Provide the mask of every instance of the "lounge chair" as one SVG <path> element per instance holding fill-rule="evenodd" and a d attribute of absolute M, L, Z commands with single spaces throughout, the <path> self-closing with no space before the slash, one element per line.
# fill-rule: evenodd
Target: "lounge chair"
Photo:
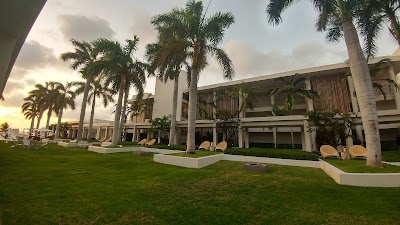
<path fill-rule="evenodd" d="M 149 142 L 145 143 L 145 146 L 150 146 L 155 144 L 156 140 L 157 139 L 151 139 Z"/>
<path fill-rule="evenodd" d="M 210 149 L 211 143 L 209 141 L 205 141 L 203 142 L 202 142 L 198 149 L 198 150 L 202 150 L 202 149 L 206 151 L 207 151 Z"/>
<path fill-rule="evenodd" d="M 107 138 L 108 137 L 104 137 L 98 140 L 99 143 L 100 141 L 100 143 L 105 141 Z"/>
<path fill-rule="evenodd" d="M 15 138 L 11 135 L 9 135 L 7 141 L 7 142 L 10 141 L 14 144 L 9 148 L 14 148 L 18 146 L 23 146 L 23 142 L 24 138 L 23 136 L 18 136 Z"/>
<path fill-rule="evenodd" d="M 227 142 L 223 141 L 221 142 L 215 147 L 215 151 L 218 150 L 220 150 L 224 152 L 227 148 Z"/>
<path fill-rule="evenodd" d="M 145 145 L 145 144 L 147 141 L 147 139 L 145 138 L 143 139 L 136 144 L 141 145 Z"/>
<path fill-rule="evenodd" d="M 333 147 L 329 145 L 324 145 L 320 147 L 320 152 L 323 158 L 325 159 L 327 157 L 338 157 L 336 158 L 340 159 L 340 156 L 337 150 Z"/>
<path fill-rule="evenodd" d="M 366 156 L 367 151 L 363 146 L 359 145 L 355 145 L 351 147 L 350 146 L 349 153 L 351 158 L 363 157 L 364 159 Z"/>
<path fill-rule="evenodd" d="M 101 143 L 101 146 L 111 146 L 112 144 L 112 138 L 114 137 L 111 137 L 107 139 Z"/>
<path fill-rule="evenodd" d="M 23 139 L 23 146 L 28 148 L 29 149 L 33 148 L 36 149 L 40 146 L 38 146 L 39 141 L 35 140 L 27 139 Z"/>

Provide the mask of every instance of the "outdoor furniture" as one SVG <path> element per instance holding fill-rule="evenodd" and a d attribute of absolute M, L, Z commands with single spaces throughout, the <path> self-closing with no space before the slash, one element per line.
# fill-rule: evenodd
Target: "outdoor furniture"
<path fill-rule="evenodd" d="M 320 152 L 323 158 L 325 159 L 327 157 L 338 157 L 336 158 L 340 159 L 340 156 L 337 150 L 333 147 L 329 145 L 324 145 L 320 147 Z"/>
<path fill-rule="evenodd" d="M 207 151 L 210 149 L 211 143 L 209 141 L 205 141 L 202 143 L 201 144 L 198 149 L 199 150 L 203 149 L 203 150 Z"/>
<path fill-rule="evenodd" d="M 156 140 L 157 139 L 153 139 L 151 140 L 144 145 L 146 146 L 150 146 L 155 144 Z"/>
<path fill-rule="evenodd" d="M 145 138 L 143 139 L 136 144 L 141 145 L 145 145 L 145 144 L 147 141 L 147 139 Z"/>
<path fill-rule="evenodd" d="M 215 151 L 218 150 L 220 150 L 224 152 L 227 148 L 227 142 L 223 141 L 221 142 L 215 147 Z"/>
<path fill-rule="evenodd" d="M 100 143 L 105 141 L 107 138 L 105 137 L 102 138 L 97 141 L 100 142 Z"/>
<path fill-rule="evenodd" d="M 23 146 L 28 148 L 29 149 L 33 148 L 36 149 L 38 148 L 38 142 L 40 141 L 28 139 L 23 139 Z"/>
<path fill-rule="evenodd" d="M 112 138 L 114 137 L 111 137 L 107 139 L 102 142 L 101 141 L 101 146 L 111 146 L 112 144 Z"/>
<path fill-rule="evenodd" d="M 78 144 L 79 147 L 82 148 L 86 148 L 91 144 L 86 141 L 79 141 Z"/>
<path fill-rule="evenodd" d="M 23 142 L 24 138 L 23 136 L 17 136 L 15 139 L 13 136 L 9 135 L 7 141 L 9 141 L 13 142 L 14 146 L 13 144 L 10 148 L 14 148 L 18 146 L 23 146 Z"/>
<path fill-rule="evenodd" d="M 365 158 L 366 156 L 367 151 L 363 146 L 359 145 L 355 145 L 351 147 L 350 146 L 349 152 L 350 156 L 352 159 L 357 157 L 361 157 Z"/>

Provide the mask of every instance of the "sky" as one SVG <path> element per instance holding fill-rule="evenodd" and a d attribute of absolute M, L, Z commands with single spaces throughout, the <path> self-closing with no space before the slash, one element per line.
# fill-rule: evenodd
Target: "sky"
<path fill-rule="evenodd" d="M 100 37 L 122 42 L 136 35 L 140 38 L 139 48 L 135 55 L 137 59 L 144 60 L 145 46 L 156 41 L 156 32 L 150 24 L 151 19 L 156 15 L 170 11 L 174 8 L 185 6 L 186 1 L 182 0 L 83 0 L 48 0 L 36 21 L 21 50 L 10 76 L 4 92 L 5 101 L 0 102 L 0 123 L 6 122 L 10 123 L 12 128 L 17 128 L 21 129 L 29 127 L 30 121 L 24 119 L 21 110 L 23 99 L 36 83 L 43 84 L 47 81 L 58 81 L 62 83 L 82 80 L 78 72 L 72 70 L 69 63 L 60 60 L 60 54 L 74 49 L 68 40 L 73 39 L 92 41 Z M 233 62 L 235 69 L 235 80 L 293 70 L 343 62 L 347 59 L 347 53 L 344 41 L 337 43 L 329 43 L 325 41 L 325 33 L 317 32 L 314 25 L 317 15 L 309 1 L 301 1 L 284 12 L 282 16 L 284 22 L 277 26 L 268 25 L 265 10 L 269 0 L 211 0 L 206 0 L 203 5 L 210 4 L 206 15 L 211 15 L 216 12 L 231 12 L 235 18 L 235 23 L 226 30 L 224 40 L 219 46 L 226 51 Z M 199 86 L 224 82 L 221 69 L 215 61 L 209 58 L 209 65 L 200 75 Z M 378 41 L 379 50 L 378 55 L 391 55 L 398 47 L 386 30 L 380 34 Z M 113 120 L 114 103 L 104 107 L 98 103 L 95 112 L 95 119 Z M 78 120 L 82 101 L 82 95 L 76 98 L 77 109 L 73 111 L 68 109 L 64 112 L 63 122 Z M 155 85 L 155 78 L 147 78 L 146 92 L 154 93 Z M 90 107 L 87 107 L 85 120 L 89 120 Z M 51 119 L 51 123 L 56 123 L 57 119 L 55 114 Z M 41 121 L 41 127 L 45 126 L 46 115 Z M 131 95 L 135 94 L 134 90 L 130 90 Z"/>

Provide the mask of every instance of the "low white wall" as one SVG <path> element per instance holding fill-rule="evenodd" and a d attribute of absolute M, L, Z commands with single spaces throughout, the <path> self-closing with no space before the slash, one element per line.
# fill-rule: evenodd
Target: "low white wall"
<path fill-rule="evenodd" d="M 373 187 L 400 187 L 400 173 L 347 173 L 322 160 L 320 160 L 322 170 L 323 170 L 339 184 L 344 185 L 354 186 Z"/>
<path fill-rule="evenodd" d="M 58 145 L 64 147 L 79 147 L 78 143 L 74 143 L 62 142 L 58 142 Z"/>
<path fill-rule="evenodd" d="M 156 154 L 153 159 L 156 163 L 157 162 L 165 164 L 174 165 L 182 167 L 191 168 L 202 168 L 209 165 L 213 164 L 223 159 L 223 154 L 213 155 L 205 157 L 197 158 L 184 157 L 160 154 Z"/>
<path fill-rule="evenodd" d="M 235 161 L 246 162 L 267 163 L 281 165 L 294 166 L 307 167 L 316 168 L 320 168 L 320 162 L 318 161 L 300 160 L 286 159 L 272 158 L 260 157 L 248 156 L 234 155 L 224 154 L 223 159 L 224 160 Z"/>

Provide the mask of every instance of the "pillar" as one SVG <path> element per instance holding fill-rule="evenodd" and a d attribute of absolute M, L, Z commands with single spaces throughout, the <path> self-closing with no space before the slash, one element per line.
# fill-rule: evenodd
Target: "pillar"
<path fill-rule="evenodd" d="M 303 150 L 312 152 L 311 140 L 311 136 L 309 132 L 308 133 L 308 129 L 309 123 L 308 125 L 308 120 L 304 120 L 304 124 L 302 130 L 302 136 L 304 140 L 303 147 L 302 145 L 303 149 Z"/>
<path fill-rule="evenodd" d="M 244 134 L 245 144 L 245 148 L 249 148 L 249 133 L 248 128 L 245 128 Z"/>
<path fill-rule="evenodd" d="M 100 139 L 101 127 L 98 127 L 96 137 L 97 140 Z"/>
<path fill-rule="evenodd" d="M 273 134 L 273 138 L 274 148 L 277 148 L 277 127 L 274 126 L 272 129 Z"/>
<path fill-rule="evenodd" d="M 218 138 L 216 125 L 214 122 L 213 133 L 213 145 L 214 147 L 218 144 L 217 141 L 218 143 Z"/>
<path fill-rule="evenodd" d="M 239 148 L 243 148 L 243 129 L 241 125 L 240 125 L 238 129 L 238 146 Z"/>
<path fill-rule="evenodd" d="M 400 108 L 400 99 L 399 92 L 396 88 L 393 93 L 394 95 L 396 105 L 396 109 L 399 110 Z M 395 74 L 393 66 L 392 65 L 388 68 L 389 72 L 388 70 L 390 77 L 390 79 L 397 83 L 396 74 Z"/>
<path fill-rule="evenodd" d="M 135 124 L 133 128 L 132 142 L 136 142 L 136 133 L 137 129 Z"/>

